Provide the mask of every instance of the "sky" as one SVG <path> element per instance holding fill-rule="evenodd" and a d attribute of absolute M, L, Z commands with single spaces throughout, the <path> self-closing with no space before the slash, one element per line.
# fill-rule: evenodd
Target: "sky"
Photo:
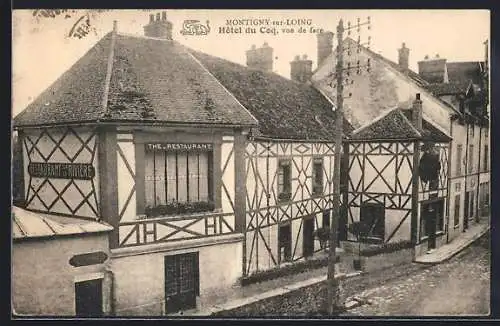
<path fill-rule="evenodd" d="M 484 60 L 485 50 L 483 43 L 490 38 L 490 14 L 488 10 L 208 10 L 167 10 L 167 19 L 173 23 L 173 38 L 188 47 L 241 64 L 246 64 L 245 52 L 253 45 L 260 46 L 266 41 L 274 50 L 273 71 L 289 79 L 290 73 L 290 63 L 296 55 L 307 55 L 313 62 L 313 69 L 316 68 L 317 55 L 316 46 L 317 42 L 316 35 L 319 29 L 335 32 L 339 19 L 355 24 L 358 18 L 364 23 L 369 15 L 371 23 L 369 31 L 364 25 L 358 33 L 355 28 L 350 36 L 355 39 L 359 36 L 362 44 L 370 38 L 370 49 L 397 63 L 399 49 L 403 41 L 410 50 L 410 68 L 418 72 L 417 62 L 423 60 L 426 55 L 433 57 L 437 54 L 449 61 L 465 61 Z M 32 10 L 13 10 L 12 82 L 13 116 L 19 113 L 34 99 L 68 69 L 107 33 L 111 31 L 116 19 L 119 33 L 143 35 L 143 26 L 148 23 L 150 12 L 155 14 L 162 10 L 113 10 L 102 12 L 79 10 L 68 18 L 63 14 L 53 18 L 43 17 L 34 17 Z M 67 37 L 78 18 L 86 13 L 90 14 L 91 33 L 82 39 Z M 198 20 L 203 24 L 209 21 L 210 31 L 207 35 L 184 35 L 180 33 L 184 20 Z M 257 25 L 244 25 L 240 33 L 222 33 L 220 27 L 241 26 L 243 20 L 257 23 Z M 245 32 L 247 27 L 255 28 L 255 33 Z M 266 26 L 261 22 L 267 18 L 271 24 Z M 280 22 L 286 25 L 274 26 L 272 22 Z"/>

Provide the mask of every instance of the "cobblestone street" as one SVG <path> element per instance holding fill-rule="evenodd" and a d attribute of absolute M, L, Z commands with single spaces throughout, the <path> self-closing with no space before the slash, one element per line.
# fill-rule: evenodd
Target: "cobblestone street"
<path fill-rule="evenodd" d="M 393 316 L 472 315 L 484 315 L 489 314 L 490 296 L 490 261 L 489 236 L 485 235 L 456 256 L 444 263 L 419 270 L 407 276 L 397 277 L 377 286 L 375 285 L 355 295 L 360 298 L 366 299 L 370 302 L 349 311 L 345 316 Z"/>

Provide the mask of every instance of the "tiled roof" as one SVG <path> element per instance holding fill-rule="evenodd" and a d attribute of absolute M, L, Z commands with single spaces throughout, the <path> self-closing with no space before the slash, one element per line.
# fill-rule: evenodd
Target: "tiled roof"
<path fill-rule="evenodd" d="M 190 55 L 184 47 L 176 42 L 142 37 L 117 35 L 115 42 L 107 112 L 101 106 L 112 36 L 111 32 L 103 38 L 39 97 L 14 119 L 15 126 L 36 125 L 90 121 L 119 121 L 222 124 L 233 125 L 256 125 L 257 121 Z"/>
<path fill-rule="evenodd" d="M 436 96 L 453 95 L 461 94 L 465 94 L 469 85 L 468 81 L 465 83 L 435 83 L 429 84 L 423 87 L 426 89 L 434 95 Z"/>
<path fill-rule="evenodd" d="M 257 123 L 249 113 L 196 61 L 186 49 L 176 41 L 162 40 L 140 37 L 118 35 L 115 48 L 115 57 L 109 95 L 109 119 L 150 120 L 172 122 L 232 124 L 253 125 Z"/>
<path fill-rule="evenodd" d="M 419 130 L 422 136 L 422 139 L 427 141 L 442 142 L 449 142 L 452 138 L 447 135 L 440 130 L 431 123 L 427 119 L 423 118 L 422 121 L 422 130 Z M 403 113 L 407 119 L 411 121 L 411 109 L 398 109 Z"/>
<path fill-rule="evenodd" d="M 384 113 L 370 123 L 353 131 L 351 138 L 353 140 L 362 140 L 366 141 L 377 140 L 389 140 L 412 139 L 420 139 L 428 141 L 441 142 L 447 142 L 452 139 L 449 137 L 425 119 L 422 120 L 422 129 L 420 130 L 413 126 L 411 119 L 411 110 L 407 109 L 394 108 Z"/>
<path fill-rule="evenodd" d="M 402 113 L 399 109 L 393 109 L 386 112 L 369 124 L 362 127 L 354 131 L 351 137 L 354 140 L 386 140 L 409 139 L 417 139 L 422 137 L 415 127 L 413 127 L 411 123 Z"/>
<path fill-rule="evenodd" d="M 72 235 L 88 233 L 107 232 L 113 230 L 113 227 L 103 222 L 90 221 L 76 218 L 63 217 L 40 213 L 36 213 L 13 206 L 12 209 L 12 235 L 14 239 L 21 239 L 43 237 L 51 236 Z"/>
<path fill-rule="evenodd" d="M 332 110 L 332 104 L 317 90 L 309 84 L 302 84 L 285 78 L 273 73 L 256 70 L 219 58 L 198 52 L 192 50 L 193 54 L 221 83 L 227 89 L 259 120 L 259 131 L 262 136 L 273 138 L 311 140 L 332 140 L 335 135 L 335 114 Z M 352 129 L 348 121 L 344 119 L 344 130 L 347 135 Z"/>

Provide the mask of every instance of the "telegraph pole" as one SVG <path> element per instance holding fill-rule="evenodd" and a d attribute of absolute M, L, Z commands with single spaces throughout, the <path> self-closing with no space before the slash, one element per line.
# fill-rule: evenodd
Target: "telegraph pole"
<path fill-rule="evenodd" d="M 332 215 L 332 224 L 330 229 L 329 244 L 329 259 L 327 281 L 328 279 L 328 311 L 330 315 L 334 314 L 340 309 L 338 281 L 335 275 L 336 254 L 338 219 L 340 212 L 340 176 L 341 158 L 343 131 L 343 78 L 342 74 L 343 66 L 343 32 L 344 34 L 343 20 L 341 19 L 337 27 L 337 55 L 336 74 L 337 96 L 335 120 L 335 147 L 333 195 L 334 197 Z"/>
<path fill-rule="evenodd" d="M 349 62 L 344 68 L 344 33 L 347 29 L 349 36 L 351 29 L 355 29 L 359 32 L 361 26 L 367 25 L 370 30 L 370 16 L 366 22 L 361 23 L 358 17 L 357 22 L 353 27 L 348 21 L 348 26 L 345 30 L 342 18 L 337 27 L 337 41 L 336 56 L 335 81 L 330 84 L 336 89 L 335 130 L 335 152 L 333 181 L 333 197 L 332 218 L 329 239 L 329 252 L 327 282 L 327 310 L 330 315 L 334 315 L 340 311 L 342 303 L 340 301 L 339 284 L 338 280 L 335 276 L 336 252 L 338 223 L 338 219 L 341 213 L 340 192 L 341 183 L 340 177 L 342 161 L 343 141 L 343 123 L 344 117 L 343 113 L 344 87 L 344 83 L 349 84 L 353 84 L 353 80 L 344 79 L 344 69 L 346 72 L 346 76 L 350 76 L 352 70 L 356 70 L 358 75 L 361 74 L 361 69 L 366 67 L 368 72 L 370 71 L 370 58 L 365 66 L 361 66 L 359 59 L 354 66 Z M 362 45 L 358 36 L 357 49 L 358 54 Z M 349 44 L 348 51 L 348 55 L 351 56 L 351 48 Z M 370 42 L 370 36 L 368 39 L 368 47 Z M 348 98 L 353 94 L 349 93 Z"/>

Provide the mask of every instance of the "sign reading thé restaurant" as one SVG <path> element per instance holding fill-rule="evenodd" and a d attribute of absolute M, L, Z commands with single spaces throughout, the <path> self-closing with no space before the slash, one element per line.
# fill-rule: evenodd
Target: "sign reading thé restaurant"
<path fill-rule="evenodd" d="M 146 146 L 146 150 L 151 151 L 199 151 L 197 152 L 204 151 L 212 151 L 214 146 L 210 143 L 147 143 Z"/>

